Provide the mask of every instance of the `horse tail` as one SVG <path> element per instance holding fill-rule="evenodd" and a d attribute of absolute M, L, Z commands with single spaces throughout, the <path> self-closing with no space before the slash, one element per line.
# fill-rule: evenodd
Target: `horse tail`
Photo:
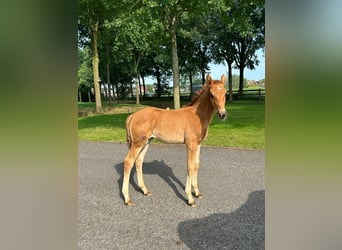
<path fill-rule="evenodd" d="M 133 140 L 132 136 L 131 127 L 131 122 L 133 115 L 129 115 L 126 120 L 126 140 L 128 148 L 130 149 L 132 145 L 132 138 Z"/>

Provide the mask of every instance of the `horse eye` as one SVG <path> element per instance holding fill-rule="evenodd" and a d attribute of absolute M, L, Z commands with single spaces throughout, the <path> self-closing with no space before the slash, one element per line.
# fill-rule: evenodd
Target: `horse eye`
<path fill-rule="evenodd" d="M 211 92 L 210 94 L 210 98 L 214 98 L 214 96 Z"/>

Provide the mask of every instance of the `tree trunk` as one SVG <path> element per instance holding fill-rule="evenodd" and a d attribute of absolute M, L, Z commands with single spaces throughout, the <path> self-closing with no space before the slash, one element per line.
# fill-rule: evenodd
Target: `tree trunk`
<path fill-rule="evenodd" d="M 207 66 L 205 58 L 205 51 L 206 50 L 202 51 L 202 44 L 199 49 L 199 56 L 198 56 L 200 61 L 201 69 L 202 84 L 203 86 L 206 82 L 205 73 L 206 75 L 206 66 Z"/>
<path fill-rule="evenodd" d="M 119 85 L 116 81 L 115 88 L 116 92 L 115 90 L 117 97 L 116 95 L 117 101 L 117 103 L 119 103 L 119 99 L 120 93 L 119 89 Z M 115 96 L 114 92 L 113 95 Z"/>
<path fill-rule="evenodd" d="M 88 101 L 90 104 L 91 100 L 90 88 L 88 90 Z"/>
<path fill-rule="evenodd" d="M 174 100 L 174 109 L 179 109 L 180 107 L 180 101 L 179 74 L 178 55 L 177 51 L 177 47 L 176 28 L 176 17 L 173 18 L 172 29 L 170 35 L 171 39 L 172 55 L 172 68 L 173 74 Z"/>
<path fill-rule="evenodd" d="M 233 102 L 232 85 L 232 63 L 229 63 L 227 60 L 228 68 L 228 81 L 229 97 L 229 102 Z"/>
<path fill-rule="evenodd" d="M 108 90 L 109 104 L 111 107 L 112 105 L 112 100 L 111 91 L 110 74 L 110 65 L 109 48 L 109 44 L 107 41 L 106 46 L 106 73 Z"/>
<path fill-rule="evenodd" d="M 82 102 L 82 94 L 80 90 L 78 91 L 79 95 L 79 102 Z"/>
<path fill-rule="evenodd" d="M 113 98 L 112 93 L 113 93 L 112 89 L 113 87 L 111 83 L 109 83 L 108 86 L 109 100 L 109 105 L 112 105 Z"/>
<path fill-rule="evenodd" d="M 142 94 L 141 82 L 139 73 L 137 73 L 137 77 L 139 86 L 139 94 L 141 98 Z"/>
<path fill-rule="evenodd" d="M 133 85 L 131 80 L 130 82 L 130 92 L 132 100 L 134 96 L 133 93 Z"/>
<path fill-rule="evenodd" d="M 136 98 L 136 104 L 139 105 L 140 103 L 139 88 L 138 78 L 136 76 L 135 80 L 136 92 L 135 90 Z"/>
<path fill-rule="evenodd" d="M 244 74 L 243 76 L 244 72 L 244 68 L 241 66 L 240 65 L 240 69 L 239 84 L 239 99 L 241 99 L 243 94 L 243 84 Z"/>
<path fill-rule="evenodd" d="M 189 75 L 190 87 L 190 100 L 191 100 L 194 93 L 193 92 L 193 84 L 192 73 L 193 72 L 189 71 Z"/>
<path fill-rule="evenodd" d="M 203 67 L 201 71 L 202 80 L 202 84 L 203 86 L 206 82 L 205 77 L 205 70 Z"/>
<path fill-rule="evenodd" d="M 115 98 L 115 93 L 114 86 L 115 88 L 114 84 L 111 83 L 110 85 L 111 87 L 111 92 L 110 92 L 112 96 L 112 100 L 114 103 L 114 101 L 116 97 Z"/>
<path fill-rule="evenodd" d="M 162 93 L 161 84 L 161 78 L 160 74 L 159 67 L 156 67 L 156 71 L 157 87 L 157 95 L 159 100 L 161 101 L 161 91 Z"/>
<path fill-rule="evenodd" d="M 96 108 L 96 113 L 103 113 L 101 101 L 101 97 L 99 79 L 99 65 L 98 46 L 97 42 L 98 28 L 98 21 L 97 21 L 94 26 L 92 30 L 92 35 L 93 53 L 93 57 L 92 61 L 93 69 L 93 77 L 95 94 Z"/>
<path fill-rule="evenodd" d="M 102 83 L 102 84 L 104 91 L 104 96 L 105 98 L 103 99 L 107 101 L 108 99 L 108 95 L 107 88 L 105 83 Z M 101 88 L 101 84 L 100 82 L 100 86 Z"/>
<path fill-rule="evenodd" d="M 141 76 L 143 85 L 144 97 L 146 97 L 146 88 L 144 76 Z"/>
<path fill-rule="evenodd" d="M 139 105 L 140 103 L 139 90 L 138 75 L 138 67 L 137 62 L 135 59 L 134 66 L 135 80 L 135 84 L 136 92 L 135 90 L 136 98 L 136 104 Z"/>

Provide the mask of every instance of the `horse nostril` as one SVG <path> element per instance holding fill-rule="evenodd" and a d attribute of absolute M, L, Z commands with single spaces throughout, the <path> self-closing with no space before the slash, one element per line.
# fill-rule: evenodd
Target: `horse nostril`
<path fill-rule="evenodd" d="M 218 117 L 223 120 L 224 119 L 226 118 L 227 112 L 225 111 L 221 112 L 218 112 Z"/>

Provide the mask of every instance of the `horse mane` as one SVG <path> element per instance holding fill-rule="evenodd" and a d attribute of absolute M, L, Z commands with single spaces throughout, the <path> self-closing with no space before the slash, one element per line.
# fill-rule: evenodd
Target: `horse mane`
<path fill-rule="evenodd" d="M 208 89 L 208 84 L 204 84 L 202 88 L 196 92 L 192 98 L 191 102 L 183 106 L 184 107 L 194 106 L 192 105 L 197 102 L 197 101 L 203 93 L 204 92 Z"/>

